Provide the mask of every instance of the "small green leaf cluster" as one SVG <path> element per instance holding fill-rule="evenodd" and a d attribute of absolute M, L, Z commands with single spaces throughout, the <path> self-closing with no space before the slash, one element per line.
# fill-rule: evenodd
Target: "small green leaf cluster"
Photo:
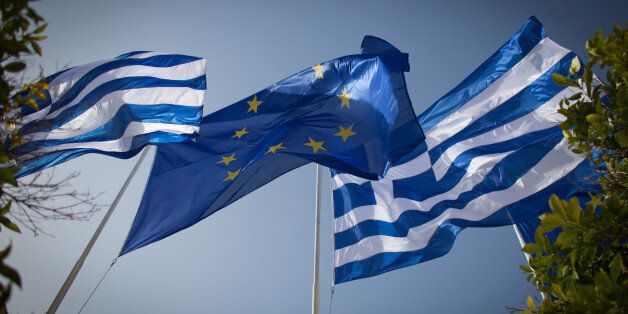
<path fill-rule="evenodd" d="M 535 242 L 526 244 L 522 250 L 533 256 L 530 260 L 530 265 L 520 266 L 539 290 L 549 296 L 538 306 L 530 306 L 531 298 L 527 299 L 530 312 L 553 313 L 563 312 L 574 313 L 623 313 L 628 307 L 628 273 L 626 267 L 626 253 L 628 246 L 625 222 L 628 217 L 628 203 L 614 198 L 601 199 L 596 195 L 582 209 L 577 198 L 573 198 L 568 201 L 562 200 L 555 195 L 550 198 L 551 212 L 541 216 L 541 224 L 535 234 Z M 546 234 L 557 228 L 562 229 L 555 241 L 550 241 Z"/>
<path fill-rule="evenodd" d="M 528 296 L 525 313 L 624 313 L 628 311 L 628 274 L 626 269 L 628 248 L 628 230 L 625 225 L 628 218 L 628 163 L 626 159 L 628 150 L 628 30 L 615 25 L 613 32 L 604 38 L 600 30 L 585 44 L 589 57 L 582 70 L 579 59 L 572 60 L 569 77 L 553 74 L 554 83 L 578 90 L 573 96 L 562 100 L 559 112 L 567 118 L 560 126 L 573 152 L 584 155 L 600 169 L 595 183 L 601 187 L 601 192 L 591 195 L 591 200 L 582 208 L 577 198 L 563 200 L 553 194 L 549 202 L 551 212 L 541 216 L 541 223 L 535 234 L 535 241 L 524 246 L 523 251 L 531 255 L 529 265 L 520 266 L 544 297 L 538 305 Z M 553 243 L 546 234 L 558 228 L 560 232 Z M 598 78 L 593 74 L 594 69 L 606 72 L 604 79 Z"/>

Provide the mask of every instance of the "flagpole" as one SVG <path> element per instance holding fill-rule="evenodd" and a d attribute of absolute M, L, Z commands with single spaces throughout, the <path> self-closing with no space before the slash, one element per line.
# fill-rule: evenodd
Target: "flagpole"
<path fill-rule="evenodd" d="M 56 313 L 73 282 L 81 269 L 87 257 L 95 243 L 105 226 L 121 198 L 146 156 L 150 150 L 150 147 L 143 149 L 141 154 L 135 165 L 108 210 L 79 258 L 76 262 L 54 299 L 46 313 L 51 314 Z"/>
<path fill-rule="evenodd" d="M 516 224 L 512 224 L 512 225 L 514 229 L 520 245 L 522 249 L 526 244 L 526 243 L 523 237 Z M 525 252 L 523 252 L 525 257 L 528 264 L 529 266 L 530 264 L 531 255 Z M 546 298 L 546 294 L 544 292 L 540 292 L 541 296 L 544 300 Z"/>
<path fill-rule="evenodd" d="M 316 182 L 315 217 L 314 240 L 314 267 L 313 276 L 312 299 L 312 314 L 319 314 L 320 299 L 319 282 L 319 271 L 320 249 L 320 223 L 321 205 L 322 183 L 322 175 L 323 167 L 317 163 L 316 168 Z"/>
<path fill-rule="evenodd" d="M 521 247 L 523 249 L 526 244 L 526 243 L 516 224 L 512 224 L 513 227 L 518 240 Z M 528 253 L 524 252 L 523 252 L 526 258 L 526 260 L 528 263 L 528 265 L 531 258 L 531 257 Z"/>

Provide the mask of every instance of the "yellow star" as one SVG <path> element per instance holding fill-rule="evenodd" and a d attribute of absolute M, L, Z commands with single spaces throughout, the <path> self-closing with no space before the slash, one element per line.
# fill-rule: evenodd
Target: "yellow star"
<path fill-rule="evenodd" d="M 276 145 L 272 146 L 271 146 L 265 154 L 271 153 L 275 154 L 279 149 L 286 149 L 285 145 L 284 147 L 282 142 Z"/>
<path fill-rule="evenodd" d="M 217 162 L 220 164 L 221 163 L 225 165 L 226 166 L 228 166 L 231 162 L 236 160 L 235 155 L 235 154 L 230 155 L 232 156 L 221 156 L 221 160 Z"/>
<path fill-rule="evenodd" d="M 224 182 L 228 181 L 232 181 L 240 174 L 241 168 L 235 171 L 236 172 L 227 171 L 227 177 L 222 181 Z"/>
<path fill-rule="evenodd" d="M 323 73 L 326 68 L 327 67 L 319 64 L 316 65 L 311 68 L 313 69 L 315 73 L 315 79 L 318 78 L 323 78 Z"/>
<path fill-rule="evenodd" d="M 343 126 L 339 125 L 340 131 L 335 134 L 334 135 L 342 137 L 344 143 L 350 136 L 352 136 L 358 133 L 352 130 L 353 126 L 353 122 L 348 128 L 343 128 Z"/>
<path fill-rule="evenodd" d="M 339 97 L 341 101 L 341 108 L 345 107 L 346 106 L 349 110 L 350 108 L 350 103 L 351 95 L 347 93 L 347 91 L 345 87 L 343 90 L 343 93 L 339 95 L 336 96 Z"/>
<path fill-rule="evenodd" d="M 235 131 L 235 133 L 232 137 L 232 138 L 236 138 L 237 137 L 239 139 L 246 134 L 247 134 L 251 133 L 247 131 L 245 126 L 243 129 Z"/>
<path fill-rule="evenodd" d="M 324 142 L 322 141 L 318 142 L 314 140 L 311 138 L 309 138 L 309 142 L 304 144 L 305 146 L 309 146 L 312 147 L 313 153 L 317 153 L 320 150 L 327 151 L 323 146 Z"/>
<path fill-rule="evenodd" d="M 247 101 L 247 103 L 249 106 L 247 113 L 253 111 L 256 113 L 258 112 L 258 107 L 264 102 L 257 100 L 257 98 L 255 94 L 253 100 Z"/>

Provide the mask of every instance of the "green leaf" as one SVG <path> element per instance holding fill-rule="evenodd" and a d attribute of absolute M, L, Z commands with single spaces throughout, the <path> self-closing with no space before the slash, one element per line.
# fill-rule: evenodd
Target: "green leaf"
<path fill-rule="evenodd" d="M 48 24 L 46 23 L 47 24 L 43 24 L 36 28 L 33 32 L 33 33 L 38 34 L 42 33 L 47 28 Z"/>
<path fill-rule="evenodd" d="M 616 284 L 618 281 L 619 276 L 622 274 L 623 270 L 622 260 L 621 257 L 621 253 L 617 253 L 612 260 L 610 264 L 610 272 L 611 278 Z"/>
<path fill-rule="evenodd" d="M 576 93 L 569 97 L 568 100 L 573 101 L 579 100 L 582 97 L 583 93 L 581 92 L 577 92 L 579 93 Z"/>
<path fill-rule="evenodd" d="M 4 69 L 9 72 L 19 72 L 25 69 L 26 65 L 24 62 L 18 61 L 13 61 L 15 62 L 8 63 L 8 64 L 4 66 Z"/>
<path fill-rule="evenodd" d="M 32 48 L 35 52 L 37 54 L 41 56 L 42 54 L 41 46 L 36 42 L 32 41 L 34 42 L 31 42 L 31 46 Z"/>
<path fill-rule="evenodd" d="M 564 294 L 562 289 L 560 285 L 556 284 L 552 284 L 551 287 L 552 295 L 553 293 L 556 297 L 563 298 L 564 298 Z"/>
<path fill-rule="evenodd" d="M 599 271 L 595 273 L 594 279 L 594 283 L 598 286 L 603 287 L 611 287 L 613 286 L 613 282 L 609 276 L 602 270 L 600 269 Z"/>
<path fill-rule="evenodd" d="M 527 265 L 519 265 L 520 268 L 523 272 L 528 273 L 532 273 L 533 271 L 531 267 Z"/>
<path fill-rule="evenodd" d="M 12 244 L 9 244 L 4 250 L 0 251 L 0 260 L 1 260 L 7 257 L 10 253 L 12 248 Z"/>
<path fill-rule="evenodd" d="M 628 147 L 628 130 L 624 130 L 618 134 L 617 135 L 615 138 L 622 148 L 624 148 Z"/>
<path fill-rule="evenodd" d="M 533 300 L 531 296 L 528 296 L 527 300 L 527 304 L 528 308 L 534 311 L 537 311 L 536 305 L 535 305 Z"/>
<path fill-rule="evenodd" d="M 578 58 L 579 57 L 574 57 L 572 60 L 569 70 L 570 74 L 574 77 L 576 77 L 581 68 L 581 64 Z"/>
<path fill-rule="evenodd" d="M 0 274 L 7 278 L 9 280 L 15 283 L 19 286 L 21 287 L 21 278 L 18 272 L 12 268 L 4 264 L 2 260 L 3 260 L 10 254 L 12 245 L 10 244 L 1 252 L 0 253 Z"/>
<path fill-rule="evenodd" d="M 606 73 L 606 77 L 609 84 L 613 85 L 614 83 L 613 71 L 612 70 L 608 70 Z"/>
<path fill-rule="evenodd" d="M 559 216 L 559 215 L 552 213 L 545 215 L 541 221 L 541 227 L 543 228 L 543 232 L 547 233 L 555 229 L 564 225 L 565 223 L 564 219 Z"/>
<path fill-rule="evenodd" d="M 538 246 L 539 244 L 539 243 L 543 244 L 544 235 L 543 230 L 541 226 L 540 226 L 536 228 L 535 233 L 535 241 Z"/>
<path fill-rule="evenodd" d="M 536 243 L 527 243 L 522 249 L 525 253 L 532 254 L 542 253 L 542 248 Z"/>
<path fill-rule="evenodd" d="M 567 208 L 566 213 L 569 220 L 575 222 L 579 222 L 580 218 L 580 212 L 581 210 L 579 202 L 577 197 L 572 197 L 569 201 L 567 205 Z"/>
<path fill-rule="evenodd" d="M 15 231 L 13 232 L 21 233 L 20 229 L 19 228 L 16 224 L 12 222 L 6 217 L 0 217 L 0 223 L 9 229 Z"/>
<path fill-rule="evenodd" d="M 4 215 L 8 214 L 9 210 L 11 206 L 11 202 L 10 200 L 7 204 L 0 209 L 0 216 L 6 216 Z"/>
<path fill-rule="evenodd" d="M 605 120 L 604 117 L 601 116 L 597 114 L 588 114 L 585 119 L 589 122 L 592 123 L 600 123 L 604 121 Z"/>
<path fill-rule="evenodd" d="M 576 87 L 580 86 L 577 83 L 570 79 L 557 73 L 552 73 L 551 76 L 554 82 L 559 85 L 564 86 L 571 86 Z"/>
<path fill-rule="evenodd" d="M 583 76 L 583 81 L 584 81 L 587 93 L 590 93 L 591 91 L 591 85 L 592 81 L 593 73 L 590 68 L 587 68 Z"/>
<path fill-rule="evenodd" d="M 6 265 L 2 264 L 0 264 L 0 274 L 1 274 L 12 282 L 16 284 L 21 287 L 21 278 L 18 272 L 14 269 Z"/>
<path fill-rule="evenodd" d="M 552 194 L 549 201 L 550 208 L 555 212 L 560 213 L 558 214 L 563 214 L 565 210 L 563 202 L 557 195 L 553 194 Z"/>
<path fill-rule="evenodd" d="M 565 247 L 569 245 L 572 241 L 576 239 L 577 235 L 577 233 L 570 229 L 568 230 L 564 230 L 558 235 L 556 239 L 555 244 L 561 247 Z"/>
<path fill-rule="evenodd" d="M 14 176 L 16 169 L 17 168 L 11 167 L 7 168 L 0 168 L 0 184 L 2 183 L 6 183 L 10 184 L 14 186 L 17 186 L 17 181 Z"/>

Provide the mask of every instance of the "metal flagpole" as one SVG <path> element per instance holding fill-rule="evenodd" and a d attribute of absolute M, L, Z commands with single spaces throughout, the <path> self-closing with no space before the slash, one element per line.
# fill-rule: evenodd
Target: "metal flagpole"
<path fill-rule="evenodd" d="M 521 247 L 523 250 L 523 248 L 526 244 L 526 243 L 523 237 L 516 224 L 512 224 Z M 530 265 L 530 261 L 531 257 L 528 253 L 524 252 L 523 252 L 526 258 L 528 265 Z M 546 294 L 542 292 L 539 291 L 541 295 L 541 296 L 544 300 L 546 298 Z"/>
<path fill-rule="evenodd" d="M 335 290 L 335 225 L 334 216 L 336 215 L 331 215 L 331 229 L 330 227 L 331 232 L 332 246 L 333 244 L 331 258 L 332 256 L 331 263 L 332 267 L 331 268 L 331 279 L 330 294 L 329 309 L 328 314 L 332 313 L 333 302 Z M 330 193 L 330 203 L 332 207 L 332 214 L 333 212 L 333 203 L 334 205 L 333 193 Z"/>
<path fill-rule="evenodd" d="M 513 227 L 515 231 L 517 238 L 522 249 L 526 244 L 524 239 L 522 235 L 518 229 L 516 224 L 512 224 Z M 524 252 L 524 254 L 528 263 L 528 265 L 531 258 L 531 257 L 528 253 Z"/>
<path fill-rule="evenodd" d="M 149 148 L 144 148 L 137 162 L 110 206 L 95 232 L 64 282 L 47 311 L 47 314 L 55 313 L 62 302 L 68 291 L 83 265 L 87 257 L 106 224 L 118 203 L 141 164 L 150 150 L 150 146 Z"/>
<path fill-rule="evenodd" d="M 312 299 L 312 314 L 319 314 L 320 299 L 319 284 L 319 274 L 320 240 L 320 223 L 321 205 L 322 183 L 322 175 L 323 167 L 317 163 L 316 170 L 316 195 L 315 218 L 314 241 L 314 269 L 313 276 Z"/>

